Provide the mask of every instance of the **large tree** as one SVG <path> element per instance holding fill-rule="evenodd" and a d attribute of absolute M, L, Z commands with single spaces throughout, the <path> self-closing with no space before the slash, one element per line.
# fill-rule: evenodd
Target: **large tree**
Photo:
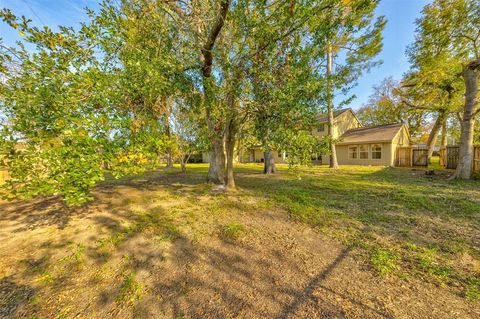
<path fill-rule="evenodd" d="M 358 110 L 357 115 L 362 124 L 367 125 L 377 125 L 397 123 L 405 123 L 409 130 L 410 136 L 416 136 L 420 129 L 424 124 L 424 110 L 416 107 L 412 107 L 411 98 L 402 86 L 400 82 L 394 80 L 392 77 L 383 79 L 378 85 L 373 86 L 373 92 L 366 103 Z"/>
<path fill-rule="evenodd" d="M 458 178 L 467 179 L 471 177 L 473 154 L 473 143 L 475 124 L 475 118 L 479 111 L 477 98 L 480 69 L 480 0 L 437 0 L 424 7 L 422 17 L 417 20 L 417 29 L 416 40 L 413 48 L 415 55 L 421 58 L 424 64 L 430 65 L 432 69 L 436 69 L 440 74 L 444 70 L 442 61 L 450 61 L 449 69 L 450 75 L 461 77 L 464 85 L 464 105 L 461 112 L 457 112 L 461 126 L 460 148 L 459 161 L 454 177 Z"/>
<path fill-rule="evenodd" d="M 334 116 L 334 98 L 338 92 L 347 97 L 340 102 L 341 105 L 349 103 L 354 97 L 348 95 L 349 90 L 355 85 L 362 73 L 380 62 L 372 60 L 382 49 L 382 31 L 385 25 L 385 20 L 383 16 L 374 19 L 376 7 L 380 1 L 362 0 L 352 0 L 350 1 L 339 1 L 330 11 L 323 13 L 328 15 L 330 23 L 329 27 L 321 33 L 317 34 L 316 41 L 325 48 L 325 75 L 326 79 L 325 96 L 328 118 L 328 131 L 330 150 L 330 168 L 337 168 L 338 164 L 336 156 L 335 141 L 333 136 Z"/>

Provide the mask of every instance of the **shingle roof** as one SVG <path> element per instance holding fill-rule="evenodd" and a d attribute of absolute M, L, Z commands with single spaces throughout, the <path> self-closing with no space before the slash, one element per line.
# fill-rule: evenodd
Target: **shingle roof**
<path fill-rule="evenodd" d="M 392 141 L 404 124 L 400 123 L 395 123 L 397 124 L 378 125 L 378 126 L 358 128 L 349 130 L 344 133 L 340 138 L 340 141 L 336 144 L 348 144 L 361 143 L 384 142 L 388 142 Z"/>
<path fill-rule="evenodd" d="M 347 109 L 342 109 L 334 111 L 334 118 L 335 118 L 347 111 L 352 110 L 349 108 L 345 108 Z M 319 115 L 318 120 L 318 121 L 322 123 L 323 122 L 328 122 L 328 115 L 323 113 Z"/>

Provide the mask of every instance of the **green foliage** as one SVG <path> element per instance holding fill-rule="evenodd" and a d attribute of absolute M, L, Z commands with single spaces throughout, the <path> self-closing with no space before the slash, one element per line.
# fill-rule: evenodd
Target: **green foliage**
<path fill-rule="evenodd" d="M 310 131 L 300 131 L 296 132 L 292 130 L 286 130 L 281 132 L 277 138 L 278 144 L 282 146 L 287 155 L 286 160 L 290 167 L 298 165 L 310 165 L 313 158 L 317 157 L 318 155 L 327 153 L 328 148 L 327 139 L 320 139 L 317 137 L 312 135 Z"/>
<path fill-rule="evenodd" d="M 1 151 L 8 154 L 6 161 L 12 178 L 4 187 L 4 197 L 11 199 L 45 195 L 62 196 L 68 205 L 80 205 L 91 199 L 90 189 L 103 179 L 106 172 L 117 178 L 156 168 L 165 157 L 178 159 L 183 164 L 192 152 L 209 148 L 212 140 L 226 137 L 228 131 L 235 139 L 240 131 L 256 138 L 266 148 L 288 149 L 292 164 L 304 163 L 322 147 L 311 138 L 311 128 L 324 97 L 325 77 L 318 69 L 323 65 L 326 39 L 334 40 L 338 55 L 342 46 L 351 48 L 345 52 L 344 66 L 337 69 L 334 81 L 337 90 L 345 91 L 357 80 L 362 71 L 375 65 L 372 59 L 381 47 L 381 33 L 384 23 L 383 18 L 372 19 L 377 1 L 358 0 L 347 2 L 338 0 L 310 1 L 298 3 L 271 1 L 252 2 L 246 1 L 223 2 L 193 1 L 124 1 L 104 0 L 97 11 L 88 10 L 89 20 L 78 28 L 60 27 L 56 32 L 47 27 L 37 29 L 26 17 L 18 18 L 8 8 L 1 11 L 2 20 L 22 36 L 20 42 L 11 48 L 0 45 L 0 87 L 0 105 L 3 117 L 0 124 Z M 222 7 L 228 11 L 218 33 L 210 33 Z"/>
<path fill-rule="evenodd" d="M 332 52 L 335 66 L 329 80 L 332 91 L 328 92 L 328 82 L 325 83 L 324 96 L 325 104 L 331 98 L 338 94 L 345 97 L 339 106 L 347 105 L 353 100 L 354 96 L 349 96 L 348 93 L 352 87 L 356 85 L 358 80 L 363 73 L 380 64 L 382 61 L 374 60 L 376 56 L 382 49 L 382 32 L 385 26 L 386 21 L 384 16 L 375 17 L 375 10 L 379 2 L 375 1 L 356 0 L 354 1 L 337 1 L 331 10 L 328 10 L 322 13 L 328 16 L 328 29 L 323 32 L 315 34 L 315 42 L 323 46 L 323 52 L 327 52 L 328 47 Z M 321 20 L 316 19 L 311 21 L 311 27 L 318 28 Z"/>
<path fill-rule="evenodd" d="M 390 77 L 383 80 L 377 85 L 373 87 L 374 92 L 370 96 L 368 101 L 358 110 L 357 115 L 362 124 L 367 125 L 377 125 L 397 123 L 405 123 L 409 130 L 410 135 L 414 137 L 418 134 L 425 124 L 425 120 L 424 111 L 415 109 L 404 103 L 405 96 L 405 92 L 402 91 L 401 84 Z M 419 102 L 416 98 L 414 103 Z"/>

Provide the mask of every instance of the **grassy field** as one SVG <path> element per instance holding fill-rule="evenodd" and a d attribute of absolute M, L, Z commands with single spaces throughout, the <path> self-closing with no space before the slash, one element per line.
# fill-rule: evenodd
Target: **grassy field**
<path fill-rule="evenodd" d="M 282 165 L 274 176 L 264 176 L 258 164 L 236 166 L 238 191 L 226 194 L 217 192 L 204 182 L 207 165 L 197 164 L 190 167 L 186 176 L 175 169 L 151 172 L 142 176 L 104 183 L 95 190 L 95 202 L 80 209 L 67 208 L 55 199 L 44 199 L 0 205 L 0 317 L 55 318 L 153 317 L 158 318 L 288 318 L 407 318 L 476 318 L 480 313 L 480 181 L 448 181 L 444 171 L 428 177 L 422 170 L 348 166 L 334 172 L 323 166 L 291 170 Z"/>

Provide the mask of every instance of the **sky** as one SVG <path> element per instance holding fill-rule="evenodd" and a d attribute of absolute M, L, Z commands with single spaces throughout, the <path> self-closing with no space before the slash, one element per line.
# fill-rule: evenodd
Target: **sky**
<path fill-rule="evenodd" d="M 420 16 L 422 7 L 431 1 L 427 0 L 382 0 L 378 6 L 376 14 L 386 16 L 387 24 L 384 31 L 384 48 L 377 58 L 383 61 L 383 64 L 363 75 L 358 84 L 352 91 L 357 97 L 349 106 L 356 110 L 365 103 L 372 92 L 372 87 L 377 84 L 383 79 L 391 76 L 398 81 L 409 68 L 409 62 L 405 55 L 406 47 L 414 41 L 415 19 Z M 14 14 L 27 16 L 37 25 L 48 25 L 53 28 L 59 25 L 76 26 L 87 18 L 83 7 L 97 8 L 98 0 L 0 0 L 0 8 L 10 8 Z M 0 21 L 0 35 L 8 45 L 20 36 Z"/>

